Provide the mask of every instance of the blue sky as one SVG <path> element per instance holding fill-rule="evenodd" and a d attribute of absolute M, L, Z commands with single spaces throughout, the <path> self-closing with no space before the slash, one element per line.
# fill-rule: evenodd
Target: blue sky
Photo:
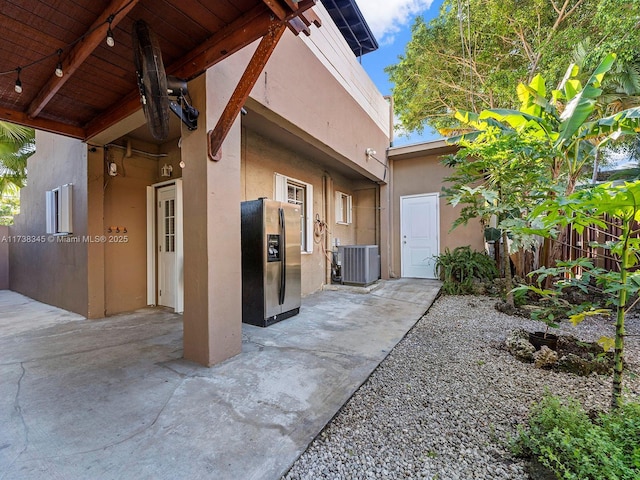
<path fill-rule="evenodd" d="M 403 54 L 405 47 L 411 36 L 411 27 L 416 16 L 421 15 L 427 20 L 437 16 L 443 0 L 355 0 L 366 19 L 380 46 L 378 50 L 361 57 L 361 63 L 381 92 L 385 95 L 391 94 L 391 84 L 384 70 L 386 66 L 397 63 L 398 56 Z M 421 136 L 413 133 L 410 137 L 396 135 L 394 142 L 395 146 L 441 138 L 436 132 L 426 132 Z"/>

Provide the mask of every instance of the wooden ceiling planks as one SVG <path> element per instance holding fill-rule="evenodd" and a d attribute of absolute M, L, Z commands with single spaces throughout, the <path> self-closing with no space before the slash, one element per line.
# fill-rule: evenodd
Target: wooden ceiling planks
<path fill-rule="evenodd" d="M 315 0 L 296 2 L 289 0 L 94 0 L 0 0 L 0 29 L 3 33 L 3 40 L 0 44 L 0 119 L 6 120 L 85 139 L 140 108 L 133 64 L 131 29 L 134 20 L 141 18 L 147 21 L 158 37 L 168 73 L 190 79 L 202 73 L 207 68 L 263 36 L 277 24 L 296 23 L 298 32 L 309 26 L 308 16 L 302 22 L 295 19 L 314 4 Z M 122 7 L 126 11 L 111 23 L 116 45 L 110 49 L 105 43 L 108 16 Z M 53 75 L 58 59 L 56 50 L 62 48 L 63 78 Z M 24 67 L 20 74 L 23 87 L 22 95 L 14 91 L 18 67 Z M 85 33 L 85 38 L 71 47 Z M 274 17 L 272 8 L 280 13 Z"/>

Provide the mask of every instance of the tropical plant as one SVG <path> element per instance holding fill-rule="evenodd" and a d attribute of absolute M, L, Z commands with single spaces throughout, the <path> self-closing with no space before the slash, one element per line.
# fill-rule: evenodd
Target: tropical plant
<path fill-rule="evenodd" d="M 446 293 L 452 295 L 461 295 L 474 293 L 474 288 L 473 284 L 474 280 L 486 281 L 494 279 L 498 274 L 498 272 L 494 261 L 484 253 L 472 250 L 470 246 L 456 247 L 452 252 L 447 248 L 444 253 L 437 256 L 436 263 L 436 267 L 443 282 L 442 290 Z"/>
<path fill-rule="evenodd" d="M 5 224 L 11 223 L 13 216 L 17 210 L 16 199 L 19 189 L 25 186 L 27 175 L 27 160 L 35 151 L 35 137 L 33 129 L 6 122 L 0 121 L 0 208 L 2 215 L 0 223 Z"/>
<path fill-rule="evenodd" d="M 17 194 L 13 195 L 5 191 L 0 198 L 0 225 L 11 225 L 13 222 L 13 217 L 19 213 L 19 198 Z"/>
<path fill-rule="evenodd" d="M 636 107 L 622 111 L 606 117 L 592 118 L 596 110 L 597 100 L 602 93 L 601 85 L 606 73 L 612 68 L 617 55 L 608 54 L 583 84 L 578 77 L 580 71 L 576 65 L 570 65 L 558 87 L 548 95 L 545 80 L 537 74 L 528 85 L 520 84 L 517 89 L 521 103 L 520 110 L 498 109 L 485 110 L 479 114 L 468 112 L 456 112 L 456 117 L 475 131 L 453 139 L 452 142 L 459 142 L 463 139 L 473 141 L 489 129 L 498 129 L 501 134 L 511 138 L 514 134 L 535 139 L 549 150 L 548 190 L 551 197 L 561 192 L 568 196 L 574 191 L 580 177 L 585 174 L 587 166 L 594 161 L 597 151 L 609 142 L 625 135 L 635 135 L 635 131 L 640 125 L 640 108 Z M 567 242 L 562 232 L 552 247 L 547 249 L 546 266 L 554 266 L 555 261 L 561 258 L 563 244 Z"/>
<path fill-rule="evenodd" d="M 459 217 L 453 224 L 453 228 L 466 223 L 470 220 L 480 218 L 487 227 L 494 218 L 496 228 L 502 241 L 503 270 L 506 279 L 507 302 L 513 305 L 510 257 L 510 244 L 514 250 L 523 249 L 531 243 L 531 236 L 521 234 L 514 228 L 526 219 L 531 205 L 537 204 L 546 194 L 546 174 L 549 161 L 548 154 L 550 150 L 543 140 L 521 135 L 517 132 L 506 134 L 500 129 L 489 126 L 471 141 L 462 138 L 458 143 L 461 147 L 456 154 L 444 158 L 444 163 L 455 169 L 454 173 L 444 179 L 449 185 L 443 188 L 444 195 L 452 206 L 462 206 Z"/>
<path fill-rule="evenodd" d="M 612 407 L 617 408 L 622 404 L 622 381 L 624 366 L 625 317 L 627 310 L 633 306 L 629 304 L 629 299 L 637 296 L 640 291 L 640 271 L 636 268 L 640 261 L 640 241 L 636 225 L 640 218 L 640 181 L 635 182 L 609 183 L 579 190 L 570 195 L 549 199 L 536 208 L 532 213 L 534 228 L 526 231 L 548 236 L 557 236 L 559 231 L 564 231 L 569 224 L 580 234 L 585 228 L 596 227 L 604 229 L 611 225 L 615 225 L 621 233 L 610 237 L 606 242 L 592 245 L 601 248 L 603 252 L 618 259 L 619 271 L 604 271 L 598 268 L 588 259 L 577 259 L 585 276 L 594 278 L 616 310 L 615 334 L 613 339 L 604 338 L 599 341 L 607 348 L 611 344 L 614 348 L 614 369 L 612 385 Z M 588 315 L 602 313 L 597 310 L 586 309 L 569 317 L 576 325 Z"/>
<path fill-rule="evenodd" d="M 6 122 L 0 121 L 0 194 L 6 190 L 10 184 L 18 188 L 22 188 L 25 184 L 26 180 L 26 170 L 27 160 L 35 151 L 35 139 L 34 130 L 30 128 L 17 125 Z"/>
<path fill-rule="evenodd" d="M 640 403 L 629 403 L 610 413 L 599 414 L 595 420 L 591 419 L 577 401 L 570 399 L 564 402 L 556 397 L 546 396 L 531 409 L 528 429 L 520 428 L 514 447 L 514 453 L 534 457 L 561 479 L 599 480 L 606 479 L 630 480 L 640 478 L 640 446 L 637 441 L 640 436 Z"/>
<path fill-rule="evenodd" d="M 521 284 L 513 290 L 514 295 L 520 294 L 534 297 L 534 308 L 530 314 L 532 319 L 542 322 L 546 325 L 544 336 L 546 338 L 550 328 L 558 328 L 561 321 L 583 314 L 595 315 L 602 314 L 609 314 L 609 310 L 596 301 L 585 301 L 577 303 L 567 298 L 566 291 L 572 288 L 581 291 L 586 295 L 594 293 L 594 288 L 591 283 L 594 277 L 606 273 L 603 269 L 595 267 L 592 262 L 584 258 L 574 260 L 557 262 L 557 266 L 549 268 L 543 267 L 529 273 L 528 277 L 532 279 L 531 283 Z M 544 286 L 546 279 L 556 279 L 548 288 Z M 576 275 L 576 271 L 580 271 L 580 276 Z"/>

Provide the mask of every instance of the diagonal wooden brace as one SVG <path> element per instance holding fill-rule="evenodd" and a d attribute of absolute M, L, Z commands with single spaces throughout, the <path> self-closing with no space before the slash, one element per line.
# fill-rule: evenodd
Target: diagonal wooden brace
<path fill-rule="evenodd" d="M 221 156 L 219 153 L 221 147 L 233 124 L 236 119 L 271 55 L 275 49 L 286 28 L 286 23 L 277 23 L 262 39 L 245 70 L 239 82 L 229 100 L 214 129 L 208 132 L 208 155 L 211 160 L 218 161 Z"/>

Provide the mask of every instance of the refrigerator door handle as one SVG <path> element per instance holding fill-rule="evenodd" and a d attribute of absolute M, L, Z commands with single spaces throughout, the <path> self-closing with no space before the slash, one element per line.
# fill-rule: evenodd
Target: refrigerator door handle
<path fill-rule="evenodd" d="M 282 207 L 279 210 L 280 232 L 280 249 L 281 253 L 280 272 L 280 282 L 279 301 L 279 305 L 283 305 L 285 301 L 286 285 L 286 250 L 287 246 L 286 241 L 285 218 L 285 213 Z"/>

